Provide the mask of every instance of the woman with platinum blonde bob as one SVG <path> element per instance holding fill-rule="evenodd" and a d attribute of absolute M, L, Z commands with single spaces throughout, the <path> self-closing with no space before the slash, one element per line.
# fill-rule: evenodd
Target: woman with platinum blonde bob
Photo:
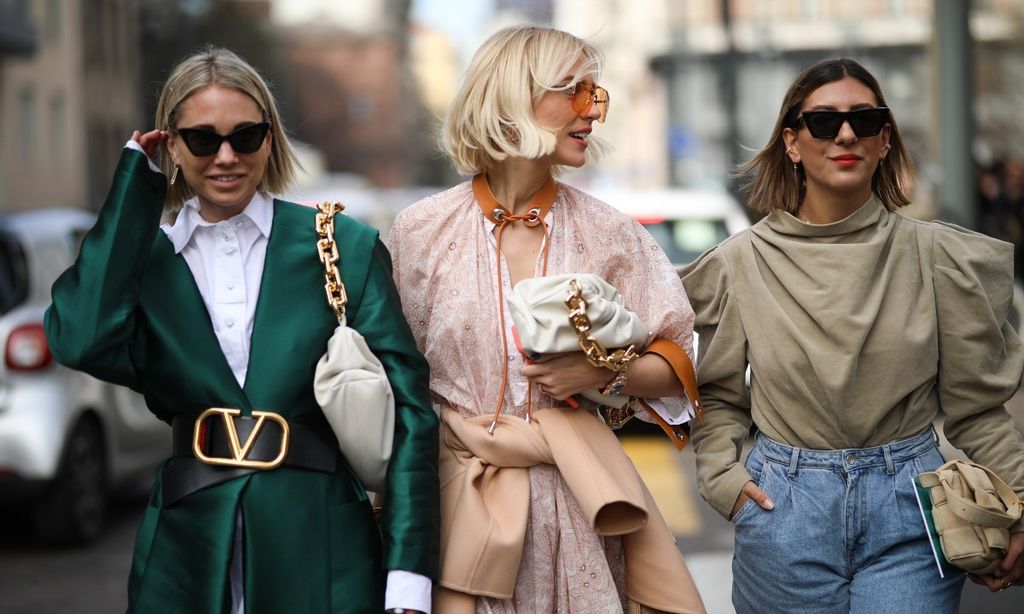
<path fill-rule="evenodd" d="M 738 613 L 956 613 L 965 576 L 939 573 L 915 494 L 914 477 L 944 463 L 932 425 L 941 413 L 948 442 L 997 473 L 1020 495 L 1024 494 L 1024 441 L 1003 405 L 1019 388 L 1024 358 L 1020 339 L 1007 320 L 1012 292 L 1012 245 L 945 223 L 913 220 L 895 212 L 910 201 L 903 190 L 914 169 L 877 79 L 851 59 L 832 59 L 811 66 L 798 75 L 784 97 L 770 141 L 745 167 L 751 206 L 768 217 L 708 251 L 684 270 L 683 281 L 696 311 L 700 341 L 699 382 L 706 405 L 705 421 L 693 429 L 700 492 L 735 528 L 732 599 Z M 1024 520 L 1014 528 L 1006 556 L 994 574 L 974 578 L 995 590 L 1024 582 Z M 753 424 L 757 437 L 745 463 L 739 457 Z"/>
<path fill-rule="evenodd" d="M 636 411 L 672 430 L 691 415 L 672 361 L 649 350 L 627 366 L 624 380 L 611 370 L 591 365 L 581 351 L 524 357 L 515 349 L 511 316 L 503 299 L 520 280 L 561 273 L 594 273 L 616 287 L 650 332 L 649 339 L 682 353 L 691 349 L 693 316 L 676 273 L 652 237 L 635 221 L 590 196 L 554 179 L 560 168 L 584 166 L 593 148 L 592 130 L 609 112 L 609 93 L 598 85 L 602 57 L 597 49 L 568 33 L 546 28 L 523 26 L 499 30 L 478 49 L 445 121 L 443 144 L 458 170 L 474 178 L 408 207 L 396 218 L 389 241 L 395 263 L 395 278 L 416 342 L 431 364 L 431 396 L 441 412 L 442 536 L 440 582 L 435 591 L 435 611 L 446 614 L 485 613 L 703 612 L 702 603 L 674 541 L 652 498 L 593 402 L 568 399 L 585 390 L 616 385 L 621 393 L 648 400 L 664 417 Z M 608 502 L 608 492 L 625 494 Z"/>
<path fill-rule="evenodd" d="M 391 274 L 390 257 L 374 230 L 340 214 L 334 221 L 340 273 L 349 293 L 348 325 L 359 332 L 383 365 L 395 397 L 395 436 L 386 489 L 387 509 L 375 520 L 367 494 L 348 464 L 314 396 L 314 370 L 339 322 L 324 296 L 324 268 L 318 258 L 315 209 L 273 198 L 294 176 L 296 163 L 267 84 L 251 66 L 226 49 L 210 48 L 181 61 L 170 74 L 157 105 L 156 130 L 132 135 L 122 154 L 111 189 L 95 227 L 85 236 L 77 262 L 56 281 L 44 327 L 58 362 L 144 393 L 150 411 L 173 427 L 173 455 L 160 467 L 137 535 L 128 587 L 128 611 L 149 614 L 369 613 L 391 608 L 429 610 L 432 578 L 436 575 L 438 526 L 437 419 L 428 401 L 427 366 L 405 323 Z M 171 223 L 159 225 L 165 208 L 175 214 Z M 164 173 L 150 161 L 159 154 Z"/>

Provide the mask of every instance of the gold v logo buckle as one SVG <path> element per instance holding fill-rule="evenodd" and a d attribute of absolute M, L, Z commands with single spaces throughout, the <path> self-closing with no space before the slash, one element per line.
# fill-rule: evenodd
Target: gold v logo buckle
<path fill-rule="evenodd" d="M 241 411 L 237 409 L 217 408 L 209 408 L 197 417 L 193 433 L 193 451 L 195 458 L 205 464 L 266 470 L 274 469 L 281 465 L 287 455 L 289 442 L 289 425 L 281 415 L 271 412 L 253 411 L 252 416 L 257 419 L 244 444 L 240 441 L 234 418 L 241 415 Z M 212 457 L 205 454 L 200 443 L 200 439 L 203 421 L 215 415 L 220 415 L 225 426 L 232 457 Z M 250 460 L 247 457 L 267 420 L 277 423 L 282 430 L 279 452 L 274 459 L 267 461 Z"/>

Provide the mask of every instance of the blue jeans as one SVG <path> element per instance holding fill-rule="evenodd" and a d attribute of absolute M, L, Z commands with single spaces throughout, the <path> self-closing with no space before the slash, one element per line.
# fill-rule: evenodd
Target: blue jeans
<path fill-rule="evenodd" d="M 931 428 L 911 438 L 878 447 L 840 450 L 811 450 L 791 447 L 759 435 L 746 463 L 749 473 L 775 503 L 774 511 L 765 511 L 752 501 L 746 502 L 734 516 L 735 534 L 733 602 L 738 614 L 815 613 L 957 614 L 964 577 L 961 573 L 941 579 L 925 533 L 911 478 L 921 472 L 933 470 L 944 462 Z"/>

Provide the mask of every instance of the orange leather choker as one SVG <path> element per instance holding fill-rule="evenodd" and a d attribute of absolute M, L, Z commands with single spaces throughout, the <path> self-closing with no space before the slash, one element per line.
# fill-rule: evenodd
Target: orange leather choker
<path fill-rule="evenodd" d="M 539 226 L 554 202 L 556 194 L 556 184 L 550 175 L 533 198 L 531 203 L 532 207 L 526 214 L 517 215 L 512 213 L 495 199 L 483 174 L 473 177 L 472 186 L 475 198 L 483 216 L 497 226 L 496 241 L 496 274 L 498 286 L 498 304 L 499 322 L 502 335 L 502 380 L 493 419 L 488 432 L 493 434 L 504 403 L 504 398 L 507 387 L 508 363 L 508 342 L 505 323 L 502 270 L 501 261 L 502 253 L 501 248 L 503 231 L 510 224 L 521 221 L 529 227 Z M 543 254 L 542 275 L 546 275 L 547 271 L 550 240 L 546 227 L 542 227 L 545 234 Z M 526 419 L 529 423 L 531 418 L 532 400 L 532 385 L 528 385 Z"/>
<path fill-rule="evenodd" d="M 508 222 L 524 221 L 529 227 L 537 226 L 546 215 L 554 202 L 556 194 L 556 185 L 554 180 L 550 175 L 534 196 L 531 203 L 532 207 L 526 214 L 515 215 L 497 201 L 490 189 L 485 175 L 479 174 L 472 179 L 472 187 L 476 201 L 484 217 L 500 227 Z"/>

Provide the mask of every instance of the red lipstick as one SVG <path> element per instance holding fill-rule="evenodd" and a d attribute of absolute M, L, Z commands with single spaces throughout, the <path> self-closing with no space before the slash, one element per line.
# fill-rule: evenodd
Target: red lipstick
<path fill-rule="evenodd" d="M 837 156 L 829 158 L 841 168 L 850 168 L 857 164 L 861 159 L 861 157 L 853 154 L 845 154 Z"/>

